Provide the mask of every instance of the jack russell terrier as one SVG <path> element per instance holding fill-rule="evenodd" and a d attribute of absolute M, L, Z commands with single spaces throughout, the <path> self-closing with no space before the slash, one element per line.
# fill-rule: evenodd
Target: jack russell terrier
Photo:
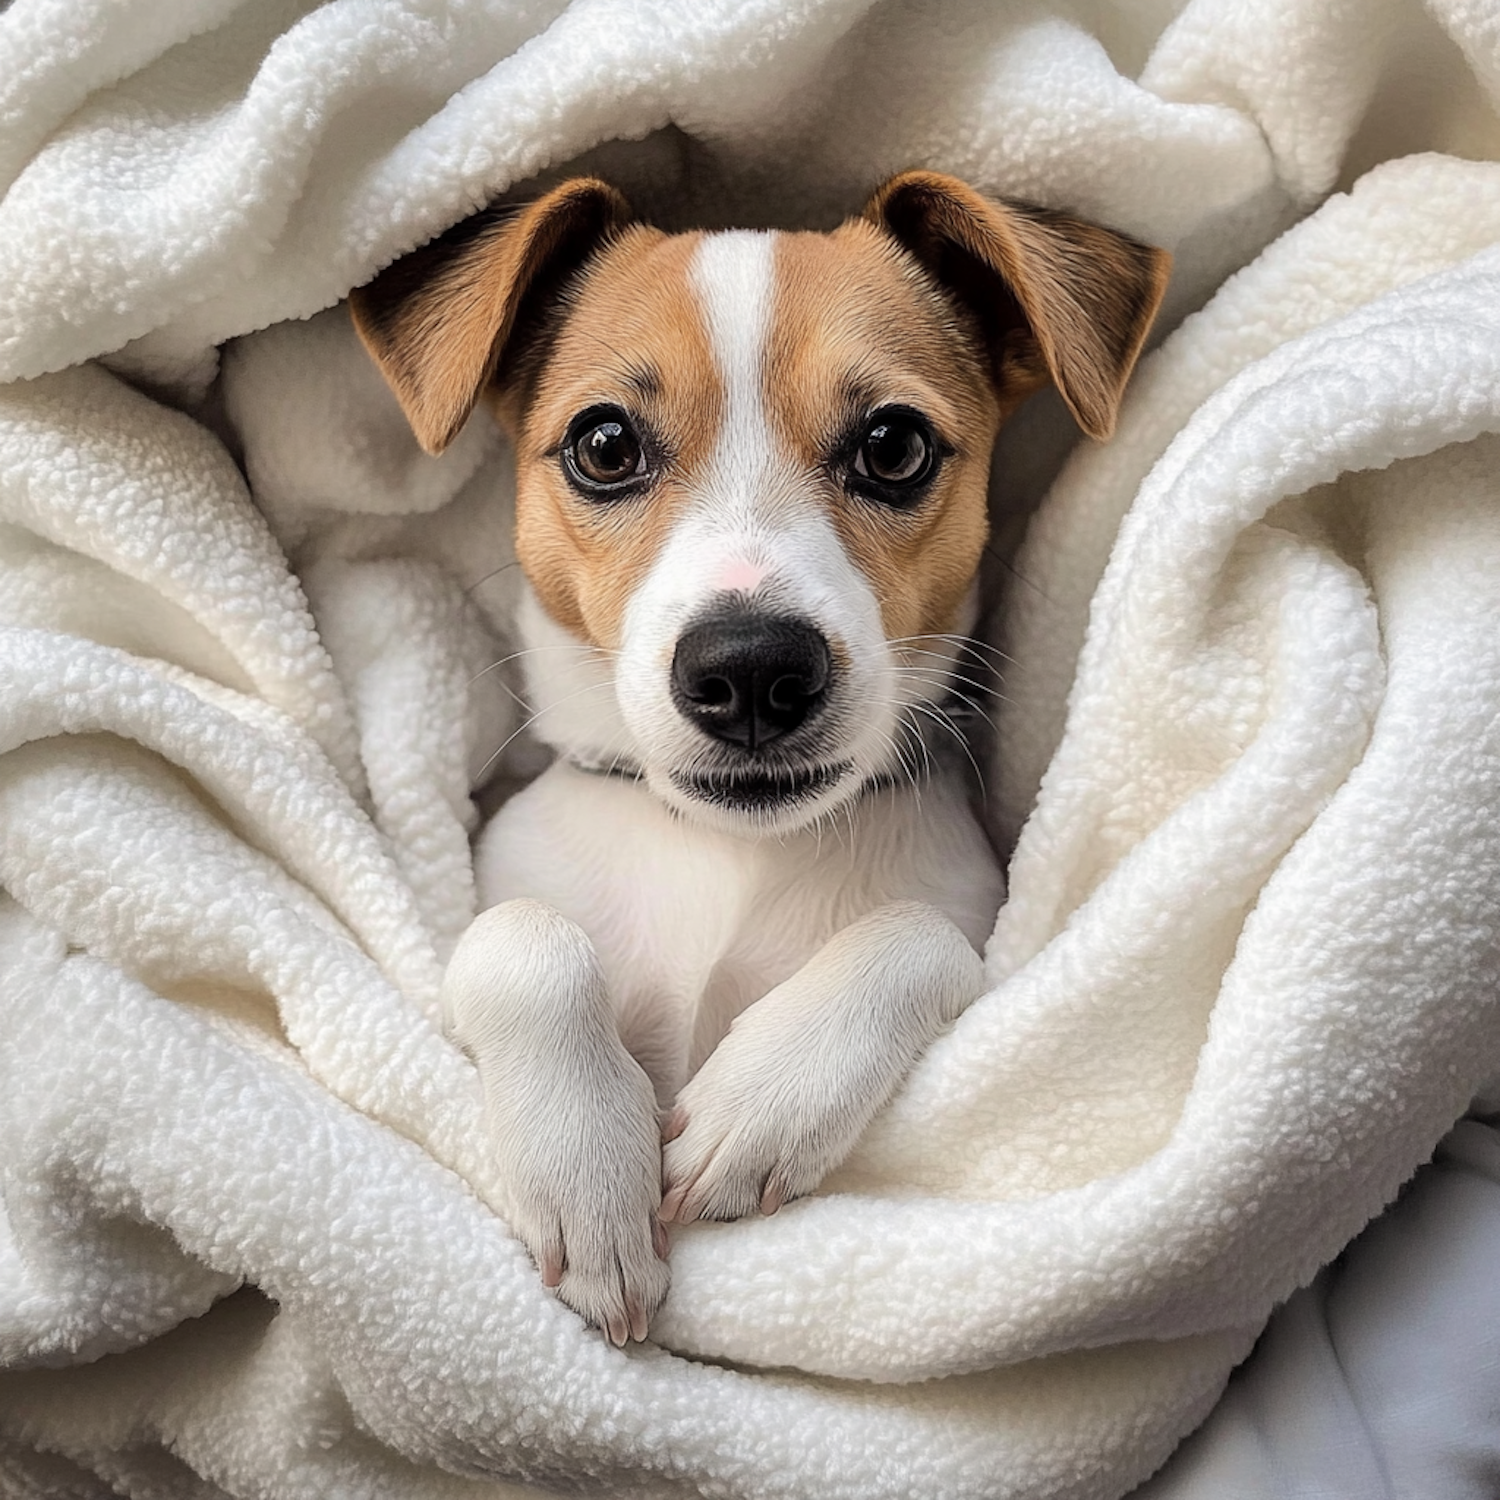
<path fill-rule="evenodd" d="M 774 1212 L 835 1168 L 929 1044 L 982 990 L 981 949 L 1003 897 L 1003 874 L 971 807 L 961 766 L 941 764 L 924 732 L 952 703 L 974 619 L 992 445 L 999 425 L 1026 396 L 1052 381 L 1087 434 L 1106 438 L 1168 277 L 1167 254 L 1067 215 L 988 200 L 952 177 L 912 171 L 886 182 L 859 215 L 829 233 L 663 232 L 635 220 L 619 192 L 597 179 L 571 179 L 520 211 L 486 211 L 393 265 L 350 297 L 355 324 L 426 451 L 440 453 L 484 399 L 512 438 L 517 470 L 517 553 L 527 580 L 517 622 L 536 725 L 558 759 L 491 819 L 476 851 L 482 910 L 452 957 L 444 983 L 444 1024 L 478 1066 L 508 1223 L 562 1299 L 617 1344 L 642 1338 L 668 1287 L 666 1223 Z"/>

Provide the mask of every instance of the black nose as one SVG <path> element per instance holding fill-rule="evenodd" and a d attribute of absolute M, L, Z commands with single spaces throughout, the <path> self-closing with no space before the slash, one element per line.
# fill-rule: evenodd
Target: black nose
<path fill-rule="evenodd" d="M 711 736 L 755 751 L 798 727 L 822 706 L 832 670 L 827 639 L 809 622 L 792 617 L 744 614 L 714 618 L 692 627 L 680 637 L 674 654 L 671 676 L 673 699 L 680 713 Z"/>

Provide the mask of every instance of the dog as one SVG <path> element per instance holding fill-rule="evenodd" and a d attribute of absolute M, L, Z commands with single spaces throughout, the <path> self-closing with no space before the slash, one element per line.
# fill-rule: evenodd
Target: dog
<path fill-rule="evenodd" d="M 1106 438 L 1169 275 L 1166 253 L 1065 214 L 989 200 L 955 178 L 917 170 L 887 180 L 859 214 L 831 232 L 663 232 L 635 219 L 620 192 L 596 178 L 570 179 L 524 208 L 481 212 L 350 294 L 354 323 L 426 452 L 441 453 L 482 400 L 509 434 L 516 462 L 516 551 L 526 578 L 516 624 L 531 707 L 556 762 L 492 817 L 475 853 L 482 910 L 453 955 L 443 984 L 444 1025 L 478 1066 L 506 1216 L 550 1287 L 616 1345 L 642 1338 L 669 1285 L 667 1223 L 768 1213 L 815 1188 L 842 1159 L 930 1042 L 982 991 L 981 950 L 1004 894 L 1002 870 L 976 818 L 961 765 L 934 740 L 963 682 L 987 520 L 990 455 L 999 426 L 1026 396 L 1052 382 L 1087 435 Z"/>

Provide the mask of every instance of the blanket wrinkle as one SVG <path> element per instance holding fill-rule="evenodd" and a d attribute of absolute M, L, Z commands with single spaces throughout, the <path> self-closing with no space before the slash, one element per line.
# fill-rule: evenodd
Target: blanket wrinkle
<path fill-rule="evenodd" d="M 287 1 L 14 1 L 0 16 L 0 260 L 0 1260 L 0 1475 L 37 1494 L 76 1475 L 136 1495 L 495 1497 L 531 1493 L 1117 1500 L 1204 1418 L 1271 1313 L 1389 1202 L 1500 1063 L 1500 829 L 1480 814 L 1500 792 L 1500 23 L 1476 0 L 867 3 L 863 0 Z M 644 1348 L 611 1350 L 547 1293 L 493 1206 L 474 1071 L 434 1024 L 442 961 L 472 915 L 475 808 L 539 768 L 509 643 L 518 581 L 507 446 L 482 414 L 439 461 L 422 456 L 337 302 L 387 262 L 487 201 L 589 167 L 665 224 L 831 225 L 888 172 L 919 163 L 1118 226 L 1178 253 L 1160 344 L 1137 371 L 1111 445 L 1077 444 L 1058 403 L 1034 402 L 999 446 L 996 514 L 1037 507 L 992 620 L 1008 665 L 987 784 L 1012 890 L 985 955 L 990 990 L 940 1039 L 824 1190 L 774 1216 L 676 1233 L 672 1292 Z"/>
<path fill-rule="evenodd" d="M 252 692 L 302 725 L 348 781 L 359 787 L 360 769 L 346 707 L 303 596 L 223 449 L 198 423 L 146 400 L 97 367 L 85 366 L 61 375 L 10 386 L 0 398 L 0 441 L 30 455 L 31 464 L 52 478 L 46 487 L 29 482 L 28 470 L 8 469 L 0 483 L 0 519 L 61 550 L 96 560 L 144 585 L 174 607 L 173 626 L 186 614 L 196 631 L 171 631 L 171 645 L 204 631 L 232 658 L 234 674 L 226 685 Z M 68 597 L 65 579 L 57 594 Z"/>
<path fill-rule="evenodd" d="M 1195 7 L 1167 29 L 1141 76 L 1141 83 L 1168 100 L 1215 101 L 1259 123 L 1279 178 L 1302 206 L 1311 206 L 1334 186 L 1348 142 L 1370 104 L 1400 18 L 1397 6 L 1365 4 L 1362 0 L 1278 0 L 1252 8 L 1226 0 L 1214 0 L 1211 6 Z"/>
<path fill-rule="evenodd" d="M 298 1493 L 315 1493 L 305 1464 L 295 1462 L 296 1426 L 279 1426 L 286 1373 L 306 1377 L 310 1360 L 274 1379 L 266 1367 L 309 1339 L 340 1363 L 341 1387 L 364 1423 L 410 1454 L 482 1470 L 510 1444 L 571 1431 L 586 1469 L 623 1441 L 657 1472 L 672 1468 L 673 1434 L 692 1430 L 705 1403 L 714 1414 L 709 1477 L 743 1476 L 765 1461 L 761 1435 L 844 1429 L 851 1438 L 874 1418 L 912 1455 L 907 1475 L 936 1491 L 952 1473 L 943 1450 L 957 1444 L 976 1477 L 1003 1455 L 1022 1458 L 1035 1441 L 1025 1417 L 1060 1401 L 1075 1422 L 1125 1370 L 1159 1399 L 1182 1395 L 1183 1365 L 1160 1349 L 1116 1350 L 1094 1369 L 999 1373 L 977 1385 L 946 1381 L 942 1400 L 927 1392 L 911 1405 L 845 1385 L 818 1395 L 795 1380 L 758 1380 L 648 1355 L 620 1361 L 547 1298 L 547 1319 L 519 1344 L 512 1336 L 517 1300 L 532 1301 L 519 1276 L 509 1290 L 463 1274 L 478 1239 L 522 1267 L 525 1255 L 459 1185 L 413 1146 L 397 1172 L 379 1129 L 294 1071 L 278 1081 L 208 1021 L 120 977 L 113 1004 L 106 999 L 95 960 L 70 956 L 45 933 L 30 945 L 33 964 L 52 968 L 51 980 L 28 997 L 31 1025 L 102 1037 L 131 1054 L 139 1069 L 163 1071 L 147 1093 L 124 1070 L 104 1080 L 110 1107 L 89 1121 L 70 1109 L 54 1068 L 27 1103 L 54 1097 L 30 1140 L 39 1148 L 104 1124 L 115 1182 L 105 1185 L 105 1206 L 119 1193 L 144 1196 L 143 1208 L 167 1216 L 176 1238 L 191 1251 L 250 1256 L 283 1311 L 266 1341 L 238 1339 L 246 1308 L 225 1307 L 123 1357 L 48 1378 L 0 1376 L 2 1407 L 23 1432 L 43 1429 L 81 1397 L 109 1429 L 111 1446 L 143 1441 L 164 1428 L 177 1452 L 212 1452 L 209 1475 L 235 1474 L 230 1491 L 245 1480 L 244 1465 L 269 1458 L 293 1470 Z M 280 1115 L 283 1134 L 330 1147 L 310 1155 L 328 1175 L 304 1203 L 297 1184 L 267 1167 L 278 1142 L 240 1138 L 233 1110 L 216 1109 L 205 1124 L 161 1105 L 201 1086 L 215 1099 L 247 1091 L 258 1106 Z M 405 1304 L 446 1310 L 420 1343 L 433 1356 L 443 1348 L 448 1321 L 467 1328 L 483 1355 L 457 1432 L 440 1360 L 413 1357 L 409 1318 L 392 1322 L 385 1310 Z M 326 1296 L 325 1277 L 339 1283 L 340 1238 L 329 1229 L 352 1211 L 362 1226 L 413 1245 L 405 1265 L 387 1257 L 381 1285 L 360 1298 Z M 267 1438 L 252 1454 L 215 1445 L 213 1426 L 229 1411 Z M 563 1359 L 574 1374 L 566 1386 L 538 1401 L 524 1373 Z M 996 1435 L 995 1382 L 1019 1402 L 1009 1433 Z M 53 1060 L 64 1071 L 90 1067 L 87 1052 L 75 1046 Z M 223 1178 L 248 1177 L 261 1191 L 246 1202 Z M 1224 1351 L 1211 1343 L 1186 1363 L 1218 1363 Z M 176 1190 L 184 1173 L 201 1191 L 190 1205 Z M 350 1362 L 349 1324 L 362 1325 L 357 1362 Z M 291 1243 L 281 1225 L 287 1212 L 301 1228 Z M 20 945 L 9 945 L 9 997 Z M 920 1438 L 934 1424 L 944 1440 L 933 1447 Z M 686 1483 L 642 1492 L 690 1493 Z M 152 1122 L 146 1139 L 136 1123 L 144 1113 Z M 546 1466 L 545 1447 L 524 1466 Z M 613 1380 L 600 1383 L 596 1372 L 613 1365 Z M 984 1493 L 970 1479 L 958 1493 Z M 361 1199 L 379 1212 L 358 1214 Z"/>
<path fill-rule="evenodd" d="M 1387 293 L 1427 277 L 1500 240 L 1500 168 L 1425 155 L 1384 165 L 1289 232 L 1256 262 L 1254 275 L 1238 274 L 1178 332 L 1171 365 L 1154 356 L 1145 359 L 1128 396 L 1133 416 L 1108 446 L 1080 448 L 1060 475 L 1016 559 L 1017 572 L 1030 586 L 1011 596 L 1000 636 L 1009 658 L 1006 689 L 1016 708 L 998 722 L 993 821 L 1003 845 L 1013 846 L 1057 744 L 1093 599 L 1127 504 L 1191 415 L 1219 386 L 1285 341 Z M 1420 193 L 1427 210 L 1412 217 L 1405 208 Z"/>

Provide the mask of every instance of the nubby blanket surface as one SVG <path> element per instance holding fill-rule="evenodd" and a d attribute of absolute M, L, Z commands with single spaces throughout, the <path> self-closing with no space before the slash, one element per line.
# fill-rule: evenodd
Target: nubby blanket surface
<path fill-rule="evenodd" d="M 1154 1470 L 1209 1410 L 1271 1313 L 1389 1202 L 1500 1064 L 1500 26 L 1481 0 L 922 3 L 327 0 L 17 0 L 0 15 L 0 1300 L 0 1487 L 13 1494 L 482 1497 L 543 1485 L 606 1494 L 1114 1500 Z M 505 444 L 481 418 L 438 461 L 421 457 L 337 305 L 352 286 L 488 201 L 586 166 L 663 224 L 831 226 L 891 172 L 918 165 L 1102 221 L 1175 251 L 1162 342 L 1141 364 L 1111 445 L 1078 444 L 1059 402 L 1039 397 L 1005 433 L 996 465 L 996 514 L 1035 510 L 988 628 L 1008 660 L 987 787 L 1012 886 L 985 958 L 992 989 L 942 1038 L 823 1192 L 770 1218 L 681 1232 L 652 1346 L 615 1351 L 554 1300 L 489 1206 L 476 1076 L 433 1020 L 442 963 L 473 913 L 471 789 L 532 772 L 503 663 L 512 570 Z"/>

